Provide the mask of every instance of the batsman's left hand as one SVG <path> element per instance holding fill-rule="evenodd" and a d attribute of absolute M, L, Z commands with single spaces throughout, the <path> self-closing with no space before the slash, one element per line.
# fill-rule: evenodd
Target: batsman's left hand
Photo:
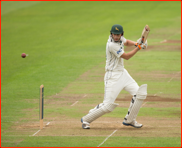
<path fill-rule="evenodd" d="M 137 41 L 137 42 L 140 46 L 142 43 L 142 39 L 140 37 Z M 147 39 L 145 43 L 146 45 L 147 43 Z"/>
<path fill-rule="evenodd" d="M 140 37 L 137 41 L 137 42 L 140 46 L 142 43 L 142 41 Z"/>

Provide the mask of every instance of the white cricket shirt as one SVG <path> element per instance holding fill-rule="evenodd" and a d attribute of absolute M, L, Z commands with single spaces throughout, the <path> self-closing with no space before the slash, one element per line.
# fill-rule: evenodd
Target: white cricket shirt
<path fill-rule="evenodd" d="M 123 71 L 124 69 L 124 62 L 123 58 L 120 58 L 120 57 L 124 52 L 124 44 L 126 41 L 126 40 L 122 35 L 120 41 L 121 42 L 115 42 L 112 38 L 110 34 L 108 41 L 106 45 L 106 63 L 105 70 L 108 71 Z"/>

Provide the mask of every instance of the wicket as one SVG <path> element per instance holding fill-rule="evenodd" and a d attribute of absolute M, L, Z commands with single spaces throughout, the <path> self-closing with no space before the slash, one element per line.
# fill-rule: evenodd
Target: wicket
<path fill-rule="evenodd" d="M 44 103 L 44 85 L 41 85 L 40 88 L 40 98 L 39 109 L 39 113 L 40 125 L 40 129 L 43 129 L 43 117 Z"/>

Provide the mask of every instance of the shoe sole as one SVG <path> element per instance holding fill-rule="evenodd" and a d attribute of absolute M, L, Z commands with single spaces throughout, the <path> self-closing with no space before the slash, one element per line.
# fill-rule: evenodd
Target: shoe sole
<path fill-rule="evenodd" d="M 141 128 L 143 125 L 139 127 L 135 126 L 134 125 L 123 122 L 123 125 L 128 126 L 132 126 L 136 128 Z"/>
<path fill-rule="evenodd" d="M 82 128 L 85 129 L 89 129 L 91 128 L 85 125 L 87 124 L 82 124 Z"/>

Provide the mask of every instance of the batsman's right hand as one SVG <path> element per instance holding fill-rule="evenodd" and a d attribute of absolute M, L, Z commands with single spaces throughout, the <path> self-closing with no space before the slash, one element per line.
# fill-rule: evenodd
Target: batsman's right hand
<path fill-rule="evenodd" d="M 148 45 L 147 42 L 146 40 L 146 42 L 141 44 L 142 45 L 138 44 L 137 48 L 138 46 L 138 49 L 146 49 Z"/>

